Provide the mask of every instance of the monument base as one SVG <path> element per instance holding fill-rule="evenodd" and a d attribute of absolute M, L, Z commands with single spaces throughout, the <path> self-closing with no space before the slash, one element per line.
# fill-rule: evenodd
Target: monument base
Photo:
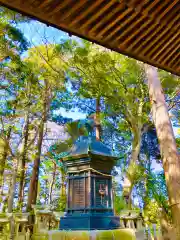
<path fill-rule="evenodd" d="M 60 224 L 60 230 L 97 230 L 95 229 L 102 230 L 109 230 L 116 229 L 120 228 L 120 218 L 117 216 L 102 216 L 94 215 L 86 216 L 80 215 L 82 216 L 69 216 L 61 217 Z"/>
<path fill-rule="evenodd" d="M 114 230 L 102 230 L 82 231 L 69 231 L 71 230 L 65 231 L 55 230 L 49 231 L 45 233 L 34 234 L 33 237 L 34 240 L 65 240 L 63 239 L 70 240 L 74 239 L 79 240 L 97 240 L 101 239 L 112 240 L 136 240 L 135 233 L 132 229 L 116 229 Z"/>

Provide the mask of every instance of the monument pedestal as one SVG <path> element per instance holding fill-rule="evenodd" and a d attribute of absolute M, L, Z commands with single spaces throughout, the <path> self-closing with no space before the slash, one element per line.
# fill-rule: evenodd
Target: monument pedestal
<path fill-rule="evenodd" d="M 116 229 L 120 228 L 120 218 L 117 216 L 108 216 L 102 215 L 104 216 L 98 215 L 84 215 L 79 216 L 69 216 L 61 217 L 60 224 L 60 230 L 70 230 L 68 229 L 75 230 L 97 230 L 95 229 L 102 230 L 108 230 Z"/>
<path fill-rule="evenodd" d="M 132 229 L 117 229 L 113 230 L 101 230 L 81 231 L 62 231 L 56 230 L 50 231 L 46 234 L 46 238 L 40 237 L 40 235 L 32 239 L 39 240 L 46 240 L 44 239 L 51 240 L 65 240 L 63 239 L 70 240 L 74 239 L 79 240 L 98 240 L 102 239 L 111 240 L 136 240 L 135 233 Z"/>

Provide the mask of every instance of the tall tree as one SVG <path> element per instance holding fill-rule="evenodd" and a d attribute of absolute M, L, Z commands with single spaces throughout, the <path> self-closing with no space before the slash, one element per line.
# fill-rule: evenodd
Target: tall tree
<path fill-rule="evenodd" d="M 148 79 L 148 83 L 150 99 L 152 107 L 152 111 L 153 119 L 155 125 L 160 146 L 161 154 L 161 158 L 162 158 L 166 181 L 172 214 L 173 223 L 176 231 L 177 231 L 177 239 L 180 239 L 180 209 L 179 205 L 180 199 L 180 161 L 173 130 L 169 116 L 164 94 L 161 85 L 160 81 L 158 77 L 158 73 L 156 68 L 148 65 L 146 65 L 146 71 Z"/>
<path fill-rule="evenodd" d="M 1 149 L 0 166 L 0 192 L 2 195 L 3 183 L 3 176 L 7 158 L 9 154 L 9 149 L 8 147 L 13 130 L 12 126 L 8 125 L 11 121 L 8 120 L 9 116 L 8 116 L 11 110 L 7 100 L 9 98 L 11 102 L 13 102 L 12 98 L 15 96 L 14 91 L 12 86 L 13 84 L 12 78 L 10 78 L 9 72 L 13 73 L 14 72 L 16 76 L 13 77 L 16 78 L 17 76 L 17 69 L 12 65 L 21 65 L 21 61 L 20 58 L 23 51 L 27 50 L 28 44 L 25 38 L 20 30 L 16 27 L 16 23 L 21 22 L 27 21 L 27 18 L 22 17 L 22 15 L 2 7 L 0 7 L 0 77 L 1 79 L 0 84 L 1 106 L 1 138 L 5 145 Z M 14 104 L 14 111 L 16 106 Z"/>
<path fill-rule="evenodd" d="M 45 78 L 44 83 L 44 89 L 42 97 L 43 98 L 42 105 L 43 103 L 42 112 L 42 116 L 39 125 L 38 135 L 37 138 L 36 153 L 33 165 L 33 169 L 30 183 L 29 190 L 27 206 L 27 209 L 30 210 L 32 204 L 36 204 L 36 202 L 38 190 L 39 172 L 40 160 L 41 155 L 43 138 L 44 134 L 44 130 L 45 124 L 47 120 L 47 117 L 50 105 L 50 97 L 51 93 L 49 91 L 48 80 L 47 82 Z"/>
<path fill-rule="evenodd" d="M 27 210 L 31 209 L 31 205 L 36 203 L 38 189 L 39 173 L 40 162 L 42 150 L 42 146 L 45 129 L 45 125 L 48 119 L 52 100 L 55 98 L 57 91 L 62 92 L 65 88 L 65 75 L 63 63 L 59 57 L 58 59 L 55 53 L 56 49 L 54 45 L 47 45 L 43 46 L 39 46 L 31 49 L 30 48 L 28 57 L 26 60 L 31 66 L 34 73 L 38 78 L 39 97 L 38 101 L 39 109 L 42 114 L 39 120 L 38 133 L 37 139 L 36 150 L 33 167 L 32 174 L 30 182 L 28 197 Z"/>

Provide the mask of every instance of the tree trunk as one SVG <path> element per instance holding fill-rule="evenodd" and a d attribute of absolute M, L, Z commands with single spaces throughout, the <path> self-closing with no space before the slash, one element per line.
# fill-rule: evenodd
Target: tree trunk
<path fill-rule="evenodd" d="M 8 153 L 8 147 L 4 140 L 0 138 L 0 196 L 2 196 L 3 192 L 3 187 L 4 177 L 4 173 L 6 160 Z M 8 132 L 6 137 L 6 141 L 9 141 L 11 133 L 11 127 Z"/>
<path fill-rule="evenodd" d="M 22 150 L 20 158 L 20 180 L 19 187 L 18 202 L 19 208 L 22 209 L 23 199 L 24 194 L 25 178 L 25 166 L 26 162 L 27 146 L 28 141 L 29 127 L 29 113 L 27 112 L 25 117 L 25 121 L 23 133 L 23 137 L 24 137 L 22 145 Z"/>
<path fill-rule="evenodd" d="M 26 164 L 25 159 L 26 158 L 22 158 L 21 160 L 21 164 L 20 177 L 19 187 L 18 200 L 19 210 L 22 210 L 23 202 L 24 194 L 25 178 L 25 162 Z"/>
<path fill-rule="evenodd" d="M 36 156 L 34 162 L 30 183 L 28 195 L 27 210 L 27 211 L 31 210 L 31 206 L 32 204 L 36 204 L 37 194 L 38 188 L 39 170 L 40 162 L 41 150 L 43 138 L 44 130 L 44 120 L 42 119 L 40 123 L 39 133 L 38 134 L 37 151 Z"/>
<path fill-rule="evenodd" d="M 48 204 L 51 204 L 52 202 L 52 196 L 53 188 L 55 183 L 56 173 L 57 165 L 54 161 L 53 164 L 54 165 L 53 168 L 53 172 L 52 181 L 51 182 L 49 191 Z"/>
<path fill-rule="evenodd" d="M 96 139 L 97 141 L 101 141 L 101 132 L 100 117 L 100 98 L 97 98 L 96 101 L 96 110 L 95 119 L 96 133 Z"/>
<path fill-rule="evenodd" d="M 132 130 L 134 136 L 132 144 L 132 151 L 130 160 L 129 165 L 130 168 L 130 165 L 135 163 L 136 165 L 140 151 L 141 141 L 141 127 L 133 129 Z M 131 196 L 134 185 L 134 184 L 126 175 L 125 178 L 123 186 L 123 195 L 127 204 L 127 205 L 130 210 L 132 206 L 132 203 Z"/>
<path fill-rule="evenodd" d="M 16 159 L 14 159 L 14 164 L 12 172 L 12 180 L 10 186 L 8 200 L 8 213 L 12 213 L 13 209 L 14 194 L 15 194 L 16 181 L 18 166 L 18 160 Z"/>
<path fill-rule="evenodd" d="M 162 209 L 160 220 L 161 232 L 162 236 L 162 240 L 172 240 L 176 239 L 175 233 L 174 228 L 173 230 L 171 223 L 170 225 L 169 219 L 165 211 Z"/>
<path fill-rule="evenodd" d="M 48 203 L 49 194 L 48 194 L 49 193 L 49 182 L 48 179 L 45 179 L 45 196 L 44 196 L 44 199 L 45 199 L 45 204 L 47 205 Z M 37 196 L 37 199 L 38 199 L 38 196 Z M 39 192 L 39 191 L 38 191 Z M 37 194 L 38 195 L 38 194 Z"/>
<path fill-rule="evenodd" d="M 47 84 L 47 82 L 45 82 L 45 87 L 43 99 L 43 108 L 42 117 L 40 122 L 38 136 L 37 147 L 37 151 L 36 156 L 34 162 L 31 179 L 30 182 L 28 195 L 27 210 L 28 211 L 32 209 L 31 205 L 36 203 L 37 196 L 38 190 L 39 173 L 40 161 L 42 146 L 44 131 L 44 125 L 47 119 L 47 115 L 49 108 L 50 103 L 49 96 L 50 98 L 50 93 Z"/>
<path fill-rule="evenodd" d="M 67 200 L 66 195 L 66 185 L 65 187 L 66 174 L 64 169 L 62 166 L 61 171 L 61 182 L 60 197 L 60 211 L 65 211 L 66 207 Z"/>
<path fill-rule="evenodd" d="M 2 196 L 3 190 L 4 175 L 5 165 L 6 159 L 7 157 L 8 149 L 7 145 L 3 139 L 0 139 L 0 193 Z"/>
<path fill-rule="evenodd" d="M 153 120 L 155 125 L 160 146 L 161 154 L 165 176 L 168 192 L 172 215 L 173 224 L 176 230 L 177 234 L 177 239 L 180 240 L 180 160 L 178 154 L 176 143 L 171 123 L 168 113 L 168 111 L 160 81 L 158 77 L 157 68 L 147 65 L 145 66 L 148 79 L 148 83 L 150 100 L 152 105 L 152 112 Z"/>
<path fill-rule="evenodd" d="M 61 171 L 61 194 L 60 192 L 61 196 L 67 195 L 66 194 L 66 190 L 65 181 L 66 175 L 64 171 L 65 170 Z"/>
<path fill-rule="evenodd" d="M 20 186 L 19 193 L 21 194 L 18 202 L 18 206 L 19 206 L 21 210 L 22 206 L 23 197 L 24 183 L 24 177 L 25 165 L 27 146 L 28 137 L 28 133 L 29 117 L 27 113 L 25 120 L 25 128 L 24 126 L 22 137 L 23 135 L 22 147 L 20 150 L 19 157 L 17 154 L 17 159 L 14 159 L 14 166 L 12 172 L 12 179 L 9 193 L 8 202 L 8 212 L 12 212 L 13 208 L 13 203 L 15 191 L 16 182 L 17 174 L 19 163 L 21 163 L 20 182 Z M 22 174 L 23 171 L 23 176 Z"/>
<path fill-rule="evenodd" d="M 137 159 L 138 161 L 139 152 L 140 154 L 141 140 L 141 136 L 142 138 L 141 133 L 141 129 L 140 127 L 137 133 L 133 133 L 134 136 L 132 144 L 132 150 L 130 163 L 136 163 Z"/>

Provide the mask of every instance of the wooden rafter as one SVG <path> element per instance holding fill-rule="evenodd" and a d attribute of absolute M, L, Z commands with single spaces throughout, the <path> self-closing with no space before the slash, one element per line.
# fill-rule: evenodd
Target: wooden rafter
<path fill-rule="evenodd" d="M 177 46 L 173 46 L 174 49 L 173 50 L 171 49 L 168 50 L 168 52 L 164 52 L 164 54 L 162 54 L 160 59 L 158 60 L 163 62 L 161 63 L 163 64 L 167 63 L 167 65 L 170 58 L 171 60 L 171 57 L 175 54 L 176 50 L 178 53 L 178 49 L 180 52 L 180 46 L 179 48 L 180 42 L 180 40 L 179 40 L 176 45 Z"/>
<path fill-rule="evenodd" d="M 124 2 L 122 2 L 120 8 L 115 8 L 106 15 L 103 17 L 102 21 L 100 21 L 95 25 L 94 25 L 92 29 L 91 27 L 90 33 L 91 33 L 95 32 L 98 28 L 106 22 L 111 19 L 112 16 L 119 12 L 119 10 L 123 8 L 124 6 Z"/>
<path fill-rule="evenodd" d="M 67 6 L 67 4 L 71 1 L 63 1 L 57 5 L 56 8 L 52 9 L 52 11 L 50 13 L 51 17 L 52 16 L 60 11 L 63 7 Z"/>
<path fill-rule="evenodd" d="M 110 23 L 101 31 L 97 34 L 97 38 L 98 37 L 105 35 L 105 32 L 106 34 L 108 30 L 109 32 L 109 29 L 112 29 L 114 25 L 115 26 L 118 22 L 122 22 L 120 21 L 129 13 L 133 11 L 130 9 L 128 9 L 126 10 Z"/>
<path fill-rule="evenodd" d="M 120 22 L 118 26 L 114 28 L 115 29 L 111 31 L 110 34 L 107 35 L 107 37 L 105 37 L 105 39 L 107 42 L 110 38 L 111 40 L 113 36 L 118 32 L 120 32 L 121 28 L 122 28 L 129 25 L 130 22 L 134 19 L 135 19 L 135 18 L 138 14 L 136 11 L 133 15 L 132 13 L 131 16 L 127 18 L 126 19 L 126 20 Z M 121 16 L 123 17 L 123 13 Z"/>
<path fill-rule="evenodd" d="M 159 33 L 156 38 L 152 39 L 150 43 L 148 45 L 142 52 L 142 54 L 147 54 L 148 52 L 148 55 L 151 55 L 152 51 L 154 52 L 154 49 L 158 49 L 156 48 L 158 47 L 167 40 L 169 40 L 169 38 L 171 35 L 172 37 L 174 33 L 175 35 L 175 32 L 169 31 L 169 34 L 165 34 L 168 32 L 168 29 L 165 29 L 165 30 Z M 153 47 L 153 51 L 152 49 Z"/>
<path fill-rule="evenodd" d="M 124 42 L 123 40 L 123 45 L 126 46 L 131 40 L 132 39 L 136 36 L 138 35 L 136 34 L 138 34 L 142 31 L 147 29 L 151 29 L 146 27 L 151 23 L 151 20 L 148 20 L 146 21 L 141 25 L 139 26 L 141 27 L 137 28 L 137 30 L 132 33 L 133 34 L 128 35 L 126 39 L 125 40 Z M 141 37 L 142 39 L 145 35 Z M 133 47 L 132 44 L 131 47 Z M 135 45 L 135 42 L 134 43 Z"/>
<path fill-rule="evenodd" d="M 132 29 L 136 28 L 137 29 L 136 27 L 141 21 L 143 25 L 144 24 L 144 20 L 147 18 L 144 16 L 142 18 L 138 18 L 138 20 L 133 22 L 134 23 L 130 23 L 132 24 L 127 28 L 120 34 L 119 35 L 115 40 L 116 42 L 117 40 L 117 42 L 121 39 L 126 35 L 130 36 L 129 35 L 130 32 L 131 34 L 132 30 Z"/>
<path fill-rule="evenodd" d="M 168 15 L 168 13 L 179 1 L 180 0 L 175 0 L 173 1 L 172 1 L 168 7 L 163 11 L 164 12 L 160 14 L 159 19 L 162 19 L 167 13 Z"/>
<path fill-rule="evenodd" d="M 138 39 L 131 44 L 128 49 L 131 50 L 134 46 L 139 45 L 139 48 L 142 46 L 143 48 L 143 45 L 142 45 L 140 46 L 139 42 L 143 41 L 141 40 L 145 38 L 147 39 L 148 34 L 150 34 L 150 32 L 154 32 L 154 34 L 155 34 L 154 30 L 158 31 L 163 28 L 162 26 L 156 23 L 156 24 L 153 25 L 152 23 L 151 27 L 145 29 L 142 34 L 140 34 Z M 136 33 L 135 36 L 137 36 Z M 137 33 L 138 35 L 138 32 Z M 145 41 L 144 42 L 145 44 Z"/>
<path fill-rule="evenodd" d="M 129 56 L 174 73 L 180 76 L 180 13 L 180 0 L 108 0 L 98 0 L 94 1 L 86 0 L 65 0 L 61 1 L 53 0 L 0 0 L 0 4 L 16 10 L 29 16 L 68 32 L 71 34 L 79 36 Z"/>
<path fill-rule="evenodd" d="M 83 13 L 73 20 L 70 24 L 70 26 L 73 26 L 74 25 L 84 18 L 90 13 L 93 12 L 94 9 L 104 1 L 102 0 L 96 0 L 98 1 L 94 1 L 89 8 L 86 9 Z"/>
<path fill-rule="evenodd" d="M 61 19 L 65 19 L 69 17 L 69 15 L 70 17 L 73 12 L 74 14 L 74 11 L 78 11 L 78 10 L 82 5 L 86 3 L 86 0 L 82 0 L 78 2 L 74 7 L 75 8 L 72 8 L 63 15 Z"/>
<path fill-rule="evenodd" d="M 83 24 L 82 24 L 81 28 L 82 26 L 82 30 L 83 29 L 93 22 L 94 21 L 101 15 L 110 7 L 114 4 L 114 1 L 109 1 L 109 2 L 102 7 L 101 7 L 99 11 L 98 11 L 94 14 L 93 15 L 90 19 L 89 17 L 88 20 Z"/>
<path fill-rule="evenodd" d="M 41 2 L 38 7 L 38 8 L 42 8 L 47 6 L 47 5 L 53 1 L 54 0 L 48 0 L 44 1 L 41 1 Z"/>
<path fill-rule="evenodd" d="M 158 56 L 159 57 L 158 61 L 161 61 L 159 60 L 163 57 L 162 55 L 160 56 L 161 53 L 165 51 L 164 50 L 168 47 L 169 49 L 168 51 L 172 50 L 173 47 L 174 49 L 174 45 L 176 42 L 175 40 L 179 40 L 180 35 L 177 31 L 169 40 L 170 41 L 168 41 L 163 45 L 162 46 L 158 51 L 155 51 L 155 48 L 153 51 L 154 55 L 153 57 L 155 60 Z M 156 50 L 158 48 L 157 46 Z M 173 43 L 174 40 L 174 44 Z"/>

